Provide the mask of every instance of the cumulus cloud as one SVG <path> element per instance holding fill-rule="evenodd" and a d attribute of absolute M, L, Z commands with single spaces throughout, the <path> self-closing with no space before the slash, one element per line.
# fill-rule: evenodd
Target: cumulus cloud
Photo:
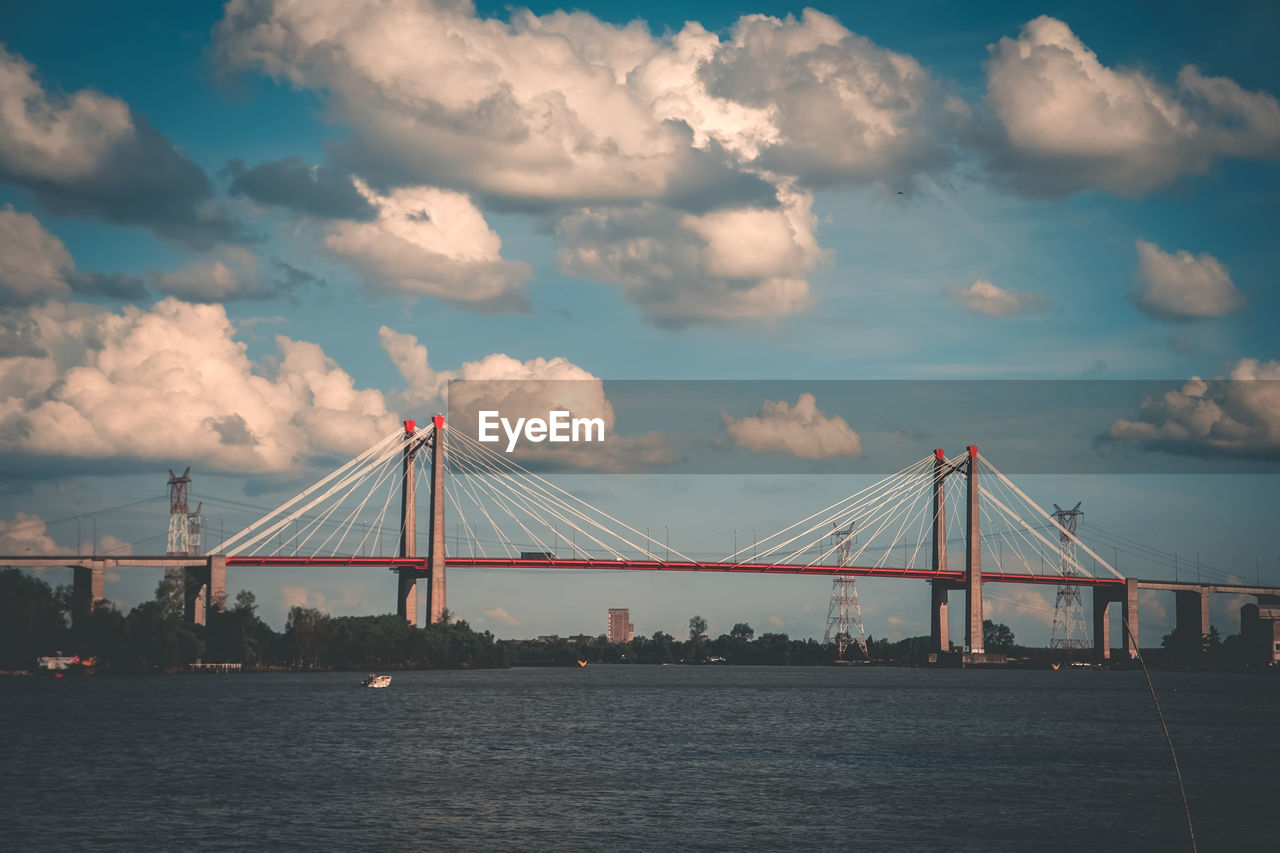
<path fill-rule="evenodd" d="M 759 452 L 779 452 L 805 459 L 821 459 L 836 456 L 861 456 L 861 438 L 842 417 L 826 415 L 817 406 L 814 394 L 802 393 L 793 407 L 782 401 L 765 401 L 761 415 L 736 419 L 725 413 L 721 413 L 727 430 L 737 446 Z"/>
<path fill-rule="evenodd" d="M 1204 76 L 1195 66 L 1183 66 L 1173 87 L 1163 84 L 1138 71 L 1108 68 L 1063 22 L 1043 15 L 1025 24 L 1017 38 L 1003 38 L 989 49 L 986 102 L 1001 125 L 1003 138 L 993 153 L 993 165 L 1024 190 L 1041 194 L 1063 194 L 1094 187 L 1134 198 L 1168 184 L 1180 175 L 1203 174 L 1219 159 L 1229 157 L 1274 158 L 1280 151 L 1280 104 L 1270 93 L 1246 91 L 1229 78 Z"/>
<path fill-rule="evenodd" d="M 288 294 L 309 283 L 306 274 L 283 265 L 290 274 L 268 281 L 259 276 L 257 260 L 250 252 L 235 246 L 222 246 L 210 256 L 168 271 L 151 272 L 144 277 L 122 274 L 106 274 L 78 269 L 64 244 L 42 226 L 35 216 L 5 206 L 0 212 L 0 305 L 27 305 L 51 299 L 64 300 L 73 295 L 103 297 L 126 300 L 139 300 L 147 296 L 149 288 L 190 301 L 221 302 L 242 299 L 263 299 Z"/>
<path fill-rule="evenodd" d="M 213 199 L 212 185 L 201 168 L 177 152 L 171 143 L 119 99 L 85 89 L 64 97 L 50 92 L 36 79 L 34 66 L 0 46 L 0 180 L 27 189 L 49 210 L 62 214 L 93 217 L 114 224 L 144 226 L 163 237 L 201 246 L 236 237 L 239 227 Z"/>
<path fill-rule="evenodd" d="M 311 217 L 365 220 L 373 218 L 376 212 L 369 200 L 358 191 L 351 176 L 329 166 L 304 164 L 297 156 L 280 160 L 264 162 L 248 168 L 240 159 L 228 163 L 227 172 L 232 178 L 230 193 L 234 196 L 246 197 L 264 205 L 280 206 Z"/>
<path fill-rule="evenodd" d="M 399 333 L 383 325 L 379 331 L 380 342 L 408 385 L 403 395 L 406 405 L 420 407 L 440 400 L 446 389 L 449 422 L 475 440 L 478 430 L 478 412 L 491 409 L 512 420 L 519 417 L 546 417 L 552 410 L 568 410 L 573 417 L 602 419 L 606 441 L 595 444 L 541 445 L 524 446 L 514 459 L 521 463 L 551 463 L 566 467 L 628 472 L 671 462 L 674 456 L 664 435 L 655 431 L 636 436 L 618 435 L 616 414 L 606 395 L 603 381 L 586 370 L 562 357 L 520 360 L 498 352 L 464 364 L 457 369 L 436 371 L 429 365 L 427 348 L 413 335 Z"/>
<path fill-rule="evenodd" d="M 506 626 L 514 627 L 519 625 L 519 621 L 515 617 L 511 616 L 506 609 L 498 605 L 482 610 L 483 614 L 489 621 Z"/>
<path fill-rule="evenodd" d="M 936 86 L 915 59 L 880 48 L 822 13 L 807 9 L 799 19 L 749 15 L 738 20 L 728 42 L 692 21 L 676 33 L 655 39 L 640 20 L 618 28 L 585 13 L 514 11 L 509 23 L 477 17 L 472 3 L 427 2 L 266 4 L 234 0 L 215 31 L 225 61 L 331 94 L 334 117 L 356 132 L 345 156 L 363 172 L 387 180 L 457 186 L 510 201 L 597 204 L 623 200 L 655 200 L 676 189 L 694 152 L 724 151 L 733 162 L 817 177 L 884 177 L 940 160 L 931 125 Z"/>
<path fill-rule="evenodd" d="M 9 555 L 32 556 L 56 554 L 65 550 L 59 548 L 53 538 L 48 535 L 46 522 L 38 515 L 18 511 L 13 520 L 0 519 L 0 553 Z"/>
<path fill-rule="evenodd" d="M 977 280 L 970 286 L 953 292 L 953 297 L 964 307 L 972 311 L 990 316 L 1007 316 L 1027 313 L 1041 309 L 1047 305 L 1048 300 L 1041 295 L 1003 289 L 985 280 Z"/>
<path fill-rule="evenodd" d="M 1195 376 L 1180 388 L 1145 400 L 1140 404 L 1141 417 L 1135 420 L 1119 419 L 1109 428 L 1108 439 L 1144 449 L 1200 455 L 1271 459 L 1280 458 L 1280 362 L 1246 358 L 1239 361 L 1231 371 L 1229 380 L 1203 380 Z"/>
<path fill-rule="evenodd" d="M 524 282 L 532 275 L 527 264 L 505 260 L 500 256 L 501 239 L 486 223 L 482 214 L 465 194 L 428 187 L 403 188 L 382 196 L 359 181 L 356 188 L 377 210 L 377 218 L 369 222 L 344 221 L 333 224 L 324 242 L 329 251 L 361 273 L 372 289 L 406 294 L 435 296 L 468 308 L 482 311 L 527 310 Z"/>
<path fill-rule="evenodd" d="M 147 309 L 127 307 L 120 313 L 52 302 L 28 310 L 23 354 L 0 358 L 0 451 L 12 459 L 62 458 L 167 462 L 178 459 L 219 471 L 287 472 L 311 456 L 352 456 L 396 429 L 397 421 L 379 390 L 357 388 L 351 377 L 314 344 L 276 336 L 277 354 L 259 363 L 250 360 L 222 306 L 188 304 L 169 297 Z"/>
<path fill-rule="evenodd" d="M 259 70 L 298 87 L 326 92 L 331 119 L 351 129 L 351 140 L 332 149 L 337 163 L 380 187 L 414 185 L 460 190 L 483 205 L 554 213 L 564 247 L 558 262 L 569 273 L 621 286 L 648 319 L 663 325 L 781 316 L 812 306 L 806 274 L 825 256 L 816 244 L 808 194 L 803 190 L 841 180 L 897 182 L 948 160 L 945 127 L 966 112 L 962 102 L 940 96 L 938 86 L 914 59 L 879 47 L 813 9 L 797 17 L 744 16 L 725 40 L 695 22 L 656 38 L 640 20 L 618 27 L 584 13 L 512 11 L 509 22 L 478 17 L 473 4 L 404 0 L 294 4 L 232 0 L 216 30 L 217 50 L 230 66 Z M 382 287 L 458 299 L 458 287 L 438 259 L 369 241 L 356 264 Z"/>
<path fill-rule="evenodd" d="M 968 109 L 957 99 L 941 99 L 936 83 L 914 58 L 878 47 L 868 39 L 853 33 L 831 16 L 806 8 L 799 19 L 754 14 L 742 17 L 734 24 L 731 40 L 722 45 L 699 28 L 687 26 L 681 36 L 701 37 L 711 50 L 704 49 L 701 63 L 686 70 L 695 73 L 706 94 L 674 82 L 668 98 L 684 93 L 694 107 L 680 116 L 757 165 L 817 183 L 854 179 L 894 182 L 948 160 L 942 132 L 950 121 L 963 117 Z M 706 102 L 721 106 L 720 114 L 694 111 Z M 732 110 L 739 120 L 726 123 L 721 116 Z"/>
<path fill-rule="evenodd" d="M 126 299 L 135 299 L 145 295 L 146 289 L 141 279 L 119 274 L 109 275 L 76 269 L 73 259 L 63 243 L 44 228 L 34 215 L 14 210 L 10 204 L 0 210 L 0 305 L 25 305 L 52 299 L 65 299 L 73 293 L 89 296 L 98 295 Z"/>
<path fill-rule="evenodd" d="M 627 299 L 638 305 L 648 319 L 662 326 L 682 326 L 690 323 L 772 318 L 800 313 L 813 303 L 806 275 L 828 257 L 815 240 L 816 221 L 811 211 L 812 197 L 807 192 L 790 189 L 780 192 L 782 204 L 778 207 L 721 209 L 701 215 L 683 214 L 653 204 L 627 208 L 590 209 L 564 217 L 556 230 L 565 245 L 558 255 L 558 264 L 565 273 L 620 284 Z"/>
<path fill-rule="evenodd" d="M 1053 624 L 1054 607 L 1037 587 L 1026 584 L 1006 584 L 997 595 L 986 595 L 983 600 L 984 616 L 994 620 L 1002 619 L 1009 620 L 1017 618 L 1028 619 L 1051 628 Z"/>
<path fill-rule="evenodd" d="M 275 265 L 284 274 L 270 279 L 262 277 L 257 259 L 253 254 L 239 247 L 224 246 L 209 257 L 194 261 L 172 270 L 154 273 L 150 278 L 151 285 L 158 291 L 191 302 L 224 302 L 236 300 L 258 300 L 290 295 L 316 281 L 314 276 L 277 261 Z"/>
<path fill-rule="evenodd" d="M 1162 252 L 1157 245 L 1138 239 L 1136 243 L 1139 258 L 1138 275 L 1140 287 L 1133 295 L 1134 303 L 1145 313 L 1165 320 L 1190 320 L 1220 316 L 1244 307 L 1246 302 L 1233 283 L 1228 269 L 1207 252 L 1194 257 L 1188 251 L 1179 251 L 1175 254 Z"/>

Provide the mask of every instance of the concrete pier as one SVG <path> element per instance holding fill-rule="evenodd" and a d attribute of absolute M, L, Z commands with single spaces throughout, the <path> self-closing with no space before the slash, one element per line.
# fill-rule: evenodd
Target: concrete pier
<path fill-rule="evenodd" d="M 419 443 L 416 436 L 416 422 L 408 419 L 404 423 L 405 433 L 404 440 L 401 521 L 401 532 L 399 546 L 399 557 L 416 557 L 416 500 L 415 463 Z M 412 624 L 417 623 L 417 584 L 418 574 L 416 569 L 398 569 L 397 574 L 397 614 Z"/>
<path fill-rule="evenodd" d="M 444 436 L 445 424 L 443 415 L 435 415 L 431 438 L 432 448 L 432 485 L 430 493 L 430 539 L 428 557 L 429 566 L 427 620 L 431 624 L 442 622 L 446 607 L 445 542 L 445 524 L 444 519 L 445 501 L 443 480 L 445 441 Z"/>
<path fill-rule="evenodd" d="M 1138 580 L 1130 578 L 1126 579 L 1122 613 L 1122 619 L 1123 645 L 1128 659 L 1133 659 L 1138 656 L 1139 648 L 1139 639 L 1138 596 L 1139 589 Z"/>
<path fill-rule="evenodd" d="M 1187 632 L 1199 637 L 1208 633 L 1210 624 L 1209 613 L 1209 590 L 1204 588 L 1189 590 L 1180 590 L 1175 593 L 1175 628 L 1181 632 Z"/>
<path fill-rule="evenodd" d="M 1110 607 L 1115 598 L 1111 591 L 1102 587 L 1093 587 L 1093 634 L 1095 658 L 1099 663 L 1110 659 L 1111 651 L 1110 624 Z"/>
<path fill-rule="evenodd" d="M 73 567 L 73 622 L 90 614 L 98 602 L 104 599 L 104 579 L 105 563 L 101 560 L 93 560 Z"/>
<path fill-rule="evenodd" d="M 968 446 L 967 518 L 966 551 L 966 650 L 973 654 L 983 654 L 985 650 L 983 632 L 982 577 L 978 479 L 979 465 L 977 446 Z"/>
<path fill-rule="evenodd" d="M 932 483 L 934 515 L 932 538 L 931 569 L 936 570 L 947 570 L 945 477 L 948 473 L 943 449 L 936 449 Z M 944 581 L 932 581 L 931 586 L 931 651 L 938 653 L 950 651 L 948 609 L 948 596 L 951 586 Z"/>

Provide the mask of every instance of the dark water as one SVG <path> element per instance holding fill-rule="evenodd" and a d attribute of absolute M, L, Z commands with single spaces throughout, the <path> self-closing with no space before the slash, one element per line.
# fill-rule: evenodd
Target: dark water
<path fill-rule="evenodd" d="M 1173 770 L 1141 673 L 875 669 L 802 669 L 591 666 L 585 669 L 397 673 L 389 690 L 362 690 L 359 673 L 0 680 L 0 848 L 7 850 L 111 849 L 412 850 L 1190 850 Z M 1157 672 L 1155 679 L 1181 761 L 1201 850 L 1273 849 L 1280 813 L 1280 678 Z"/>

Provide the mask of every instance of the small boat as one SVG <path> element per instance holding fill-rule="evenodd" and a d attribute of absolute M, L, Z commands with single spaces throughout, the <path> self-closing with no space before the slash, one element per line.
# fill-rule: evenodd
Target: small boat
<path fill-rule="evenodd" d="M 388 675 L 377 675 L 371 673 L 362 683 L 363 686 L 370 688 L 384 688 L 390 685 L 392 677 Z"/>

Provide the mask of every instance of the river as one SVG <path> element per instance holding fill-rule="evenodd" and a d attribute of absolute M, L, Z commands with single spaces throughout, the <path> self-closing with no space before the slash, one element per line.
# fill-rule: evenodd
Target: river
<path fill-rule="evenodd" d="M 396 673 L 388 690 L 361 689 L 359 673 L 0 679 L 0 847 L 8 851 L 237 849 L 278 850 L 396 849 L 401 850 L 1190 850 L 1183 807 L 1163 735 L 1141 672 L 594 666 L 584 668 Z M 1201 850 L 1274 849 L 1280 818 L 1280 677 L 1164 672 L 1153 675 L 1182 769 Z"/>

